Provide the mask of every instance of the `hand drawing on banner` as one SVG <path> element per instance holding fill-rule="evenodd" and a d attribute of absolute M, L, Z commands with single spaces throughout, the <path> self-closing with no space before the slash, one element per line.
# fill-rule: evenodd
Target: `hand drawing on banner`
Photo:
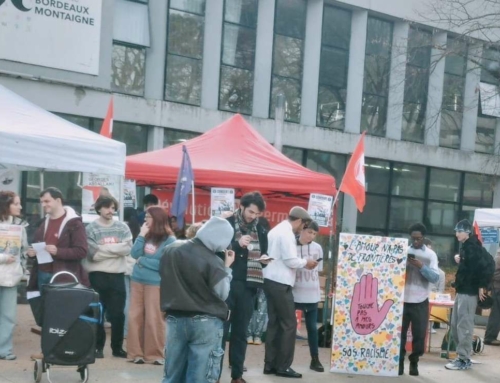
<path fill-rule="evenodd" d="M 373 277 L 371 273 L 361 276 L 360 281 L 355 284 L 353 296 L 351 301 L 350 316 L 351 324 L 354 331 L 360 335 L 367 335 L 377 330 L 385 319 L 387 314 L 394 302 L 393 300 L 389 300 L 385 301 L 380 309 L 378 306 L 378 279 Z"/>

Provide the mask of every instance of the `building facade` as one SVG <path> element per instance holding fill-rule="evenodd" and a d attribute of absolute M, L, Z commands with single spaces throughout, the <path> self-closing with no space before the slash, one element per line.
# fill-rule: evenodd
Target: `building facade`
<path fill-rule="evenodd" d="M 438 28 L 422 18 L 423 2 L 388 0 L 164 0 L 102 0 L 102 7 L 93 25 L 99 27 L 98 41 L 91 47 L 82 43 L 81 50 L 97 48 L 98 60 L 93 71 L 82 69 L 60 69 L 71 64 L 36 64 L 37 57 L 14 59 L 0 57 L 0 83 L 42 107 L 88 129 L 99 131 L 111 94 L 115 103 L 113 138 L 127 143 L 127 155 L 155 150 L 196 136 L 226 120 L 234 113 L 240 113 L 271 143 L 274 136 L 274 114 L 276 95 L 283 93 L 286 99 L 283 153 L 312 170 L 333 174 L 339 185 L 348 159 L 362 131 L 367 131 L 366 152 L 367 203 L 363 214 L 358 213 L 351 197 L 341 198 L 338 217 L 341 230 L 364 233 L 379 232 L 389 235 L 406 235 L 407 227 L 418 220 L 425 223 L 442 259 L 450 258 L 456 250 L 453 228 L 459 218 L 473 218 L 474 208 L 500 206 L 500 185 L 497 180 L 500 118 L 480 98 L 479 88 L 498 86 L 497 80 L 477 65 L 477 59 L 499 62 L 498 52 L 485 47 L 481 41 L 461 39 L 459 33 Z M 77 174 L 47 174 L 45 184 L 61 186 L 70 202 L 77 204 L 80 199 Z M 23 195 L 27 202 L 26 210 L 35 215 L 38 208 L 39 173 L 27 172 L 23 177 Z M 60 10 L 32 8 L 49 19 L 61 19 Z M 17 12 L 8 0 L 2 6 Z M 0 47 L 3 28 L 9 23 L 0 24 Z"/>

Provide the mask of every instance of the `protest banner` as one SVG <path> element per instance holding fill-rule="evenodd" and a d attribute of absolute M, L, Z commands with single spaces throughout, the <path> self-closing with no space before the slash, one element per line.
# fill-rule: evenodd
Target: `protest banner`
<path fill-rule="evenodd" d="M 94 209 L 94 205 L 99 196 L 104 195 L 110 195 L 120 202 L 120 176 L 89 173 L 83 173 L 82 181 L 81 185 L 82 189 L 82 219 L 84 223 L 93 222 L 98 216 Z M 118 220 L 118 211 L 116 217 Z"/>
<path fill-rule="evenodd" d="M 332 346 L 331 372 L 386 376 L 397 376 L 398 372 L 406 270 L 406 264 L 408 244 L 408 239 L 340 233 L 339 249 Z"/>
<path fill-rule="evenodd" d="M 329 221 L 331 213 L 332 207 L 333 197 L 328 195 L 316 194 L 312 193 L 310 196 L 308 208 L 308 212 L 311 217 L 317 222 L 319 226 L 325 227 L 329 226 Z"/>
<path fill-rule="evenodd" d="M 234 211 L 235 207 L 235 190 L 227 188 L 211 188 L 211 216 L 221 216 L 223 212 L 228 211 Z"/>

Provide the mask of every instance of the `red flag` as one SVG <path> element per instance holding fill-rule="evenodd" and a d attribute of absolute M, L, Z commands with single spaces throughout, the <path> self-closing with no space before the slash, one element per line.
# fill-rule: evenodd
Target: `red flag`
<path fill-rule="evenodd" d="M 477 221 L 474 221 L 473 225 L 475 234 L 476 234 L 478 238 L 481 242 L 482 243 L 483 241 L 480 229 L 478 225 Z"/>
<path fill-rule="evenodd" d="M 106 116 L 103 122 L 101 129 L 100 134 L 108 138 L 112 138 L 113 122 L 114 106 L 113 102 L 113 98 L 111 97 Z"/>
<path fill-rule="evenodd" d="M 355 199 L 356 205 L 359 211 L 362 212 L 365 205 L 365 173 L 364 166 L 365 162 L 364 155 L 364 142 L 365 132 L 363 132 L 347 166 L 340 188 L 340 191 L 350 195 Z"/>

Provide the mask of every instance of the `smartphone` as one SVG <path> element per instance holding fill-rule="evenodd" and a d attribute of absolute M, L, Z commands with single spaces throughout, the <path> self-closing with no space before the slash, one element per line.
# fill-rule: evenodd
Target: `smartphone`
<path fill-rule="evenodd" d="M 415 260 L 415 255 L 413 254 L 408 254 L 408 258 Z"/>
<path fill-rule="evenodd" d="M 316 260 L 318 263 L 322 261 L 324 259 L 322 258 L 318 258 L 320 259 L 316 259 Z"/>

